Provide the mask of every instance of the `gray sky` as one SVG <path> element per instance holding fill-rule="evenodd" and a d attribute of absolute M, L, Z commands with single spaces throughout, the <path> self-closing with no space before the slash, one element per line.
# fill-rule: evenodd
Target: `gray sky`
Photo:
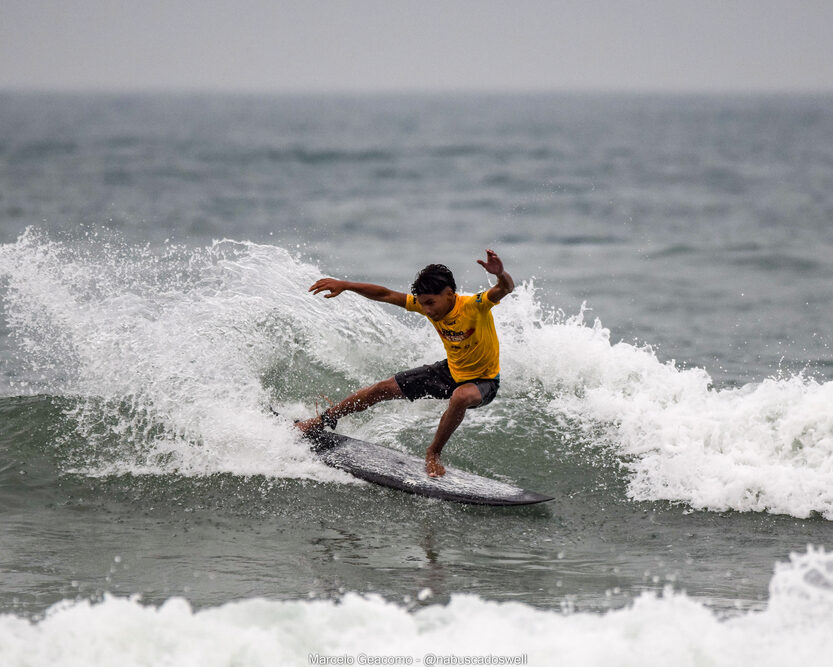
<path fill-rule="evenodd" d="M 614 90 L 637 91 L 833 91 L 833 0 L 512 0 L 351 0 L 234 0 L 0 0 L 0 88 L 114 89 L 309 90 Z"/>

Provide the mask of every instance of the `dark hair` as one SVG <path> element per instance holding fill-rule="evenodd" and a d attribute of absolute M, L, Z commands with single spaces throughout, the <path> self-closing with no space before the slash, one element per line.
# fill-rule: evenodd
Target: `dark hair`
<path fill-rule="evenodd" d="M 411 293 L 416 296 L 428 294 L 440 294 L 446 287 L 450 287 L 456 293 L 456 284 L 452 273 L 445 265 L 439 264 L 430 264 L 422 269 L 417 275 L 411 286 Z"/>

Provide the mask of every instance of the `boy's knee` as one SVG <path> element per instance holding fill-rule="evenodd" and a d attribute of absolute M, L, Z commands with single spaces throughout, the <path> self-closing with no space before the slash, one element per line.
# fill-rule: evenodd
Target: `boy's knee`
<path fill-rule="evenodd" d="M 450 403 L 456 407 L 465 408 L 473 407 L 479 405 L 482 399 L 480 392 L 476 385 L 472 384 L 467 384 L 456 388 L 451 396 Z"/>

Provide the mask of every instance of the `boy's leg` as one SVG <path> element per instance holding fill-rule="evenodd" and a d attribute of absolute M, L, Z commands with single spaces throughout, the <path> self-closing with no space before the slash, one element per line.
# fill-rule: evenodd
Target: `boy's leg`
<path fill-rule="evenodd" d="M 426 452 L 426 471 L 430 477 L 438 477 L 444 475 L 445 469 L 439 461 L 441 451 L 451 436 L 463 420 L 467 409 L 478 405 L 484 400 L 480 390 L 475 383 L 467 383 L 456 388 L 450 397 L 448 407 L 441 418 L 432 442 Z"/>
<path fill-rule="evenodd" d="M 328 409 L 328 414 L 337 419 L 353 413 L 362 411 L 381 401 L 405 398 L 396 380 L 393 377 L 361 389 Z M 322 429 L 324 425 L 320 415 L 304 421 L 296 423 L 296 427 L 304 433 L 312 432 Z"/>

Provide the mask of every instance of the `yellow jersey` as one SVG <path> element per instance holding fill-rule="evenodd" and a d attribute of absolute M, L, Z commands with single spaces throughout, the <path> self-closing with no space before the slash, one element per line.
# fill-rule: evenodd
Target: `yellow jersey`
<path fill-rule="evenodd" d="M 443 342 L 447 355 L 449 369 L 454 380 L 460 382 L 482 378 L 492 379 L 499 375 L 499 344 L 491 310 L 496 304 L 490 301 L 485 291 L 474 295 L 464 296 L 457 294 L 454 308 L 440 321 L 434 321 L 429 318 Z M 413 294 L 407 294 L 406 309 L 410 311 L 425 314 Z"/>

